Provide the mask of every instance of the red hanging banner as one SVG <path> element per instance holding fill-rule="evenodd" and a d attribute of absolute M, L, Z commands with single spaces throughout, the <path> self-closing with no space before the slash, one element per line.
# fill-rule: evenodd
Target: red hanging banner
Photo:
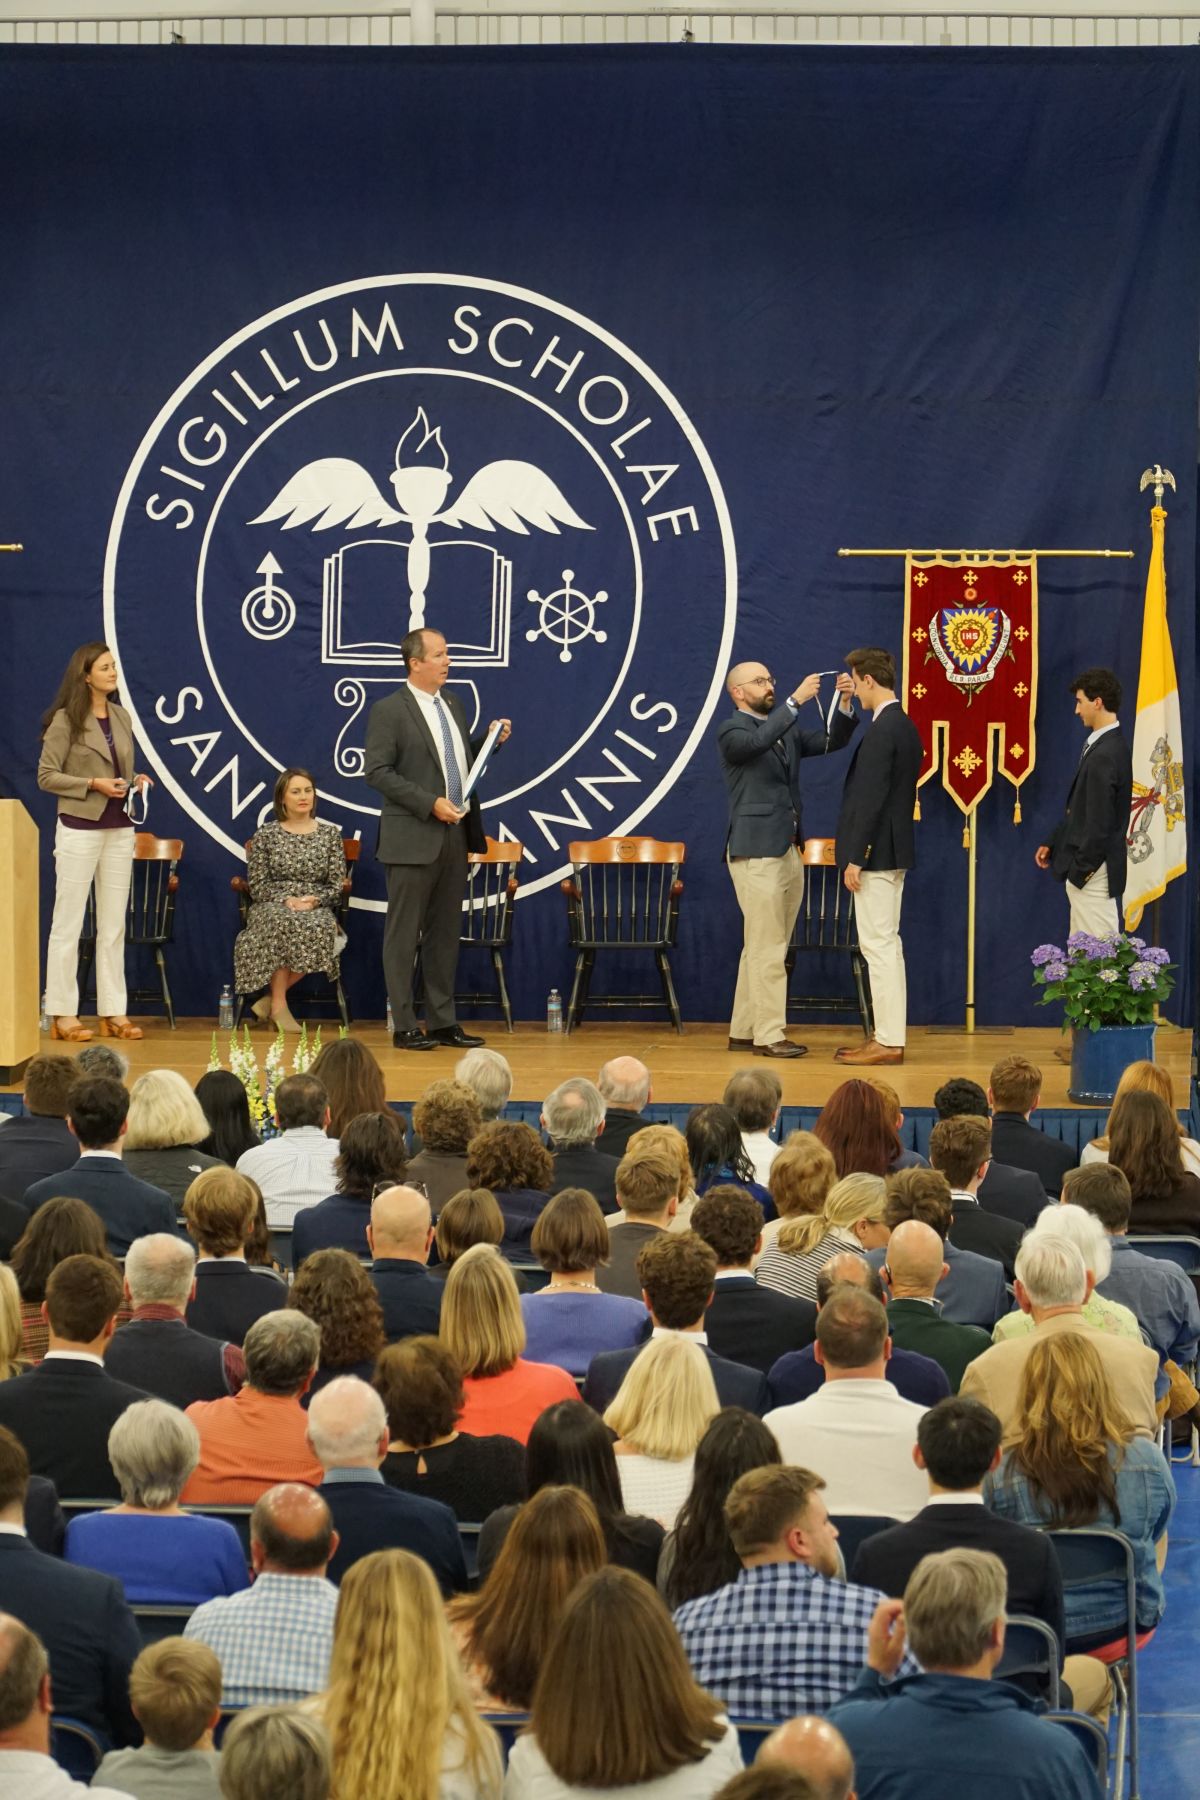
<path fill-rule="evenodd" d="M 925 751 L 918 788 L 941 769 L 943 785 L 965 814 L 975 807 L 1000 773 L 1017 791 L 1013 822 L 1021 822 L 1019 789 L 1036 763 L 1035 718 L 1038 657 L 1037 557 L 982 563 L 906 558 L 904 705 L 920 732 Z"/>

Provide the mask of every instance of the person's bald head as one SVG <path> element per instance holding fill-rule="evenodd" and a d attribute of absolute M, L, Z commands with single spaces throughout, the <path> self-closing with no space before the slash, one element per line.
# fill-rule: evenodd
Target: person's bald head
<path fill-rule="evenodd" d="M 651 1096 L 651 1074 L 646 1065 L 633 1056 L 625 1055 L 608 1060 L 600 1069 L 597 1084 L 599 1091 L 607 1106 L 640 1113 Z"/>
<path fill-rule="evenodd" d="M 756 1765 L 794 1769 L 806 1777 L 819 1800 L 854 1800 L 854 1765 L 848 1745 L 839 1731 L 826 1720 L 815 1716 L 800 1716 L 790 1720 L 776 1729 L 762 1744 L 756 1758 Z"/>
<path fill-rule="evenodd" d="M 748 684 L 769 676 L 769 672 L 763 663 L 755 661 L 744 661 L 731 666 L 726 681 L 726 691 L 731 697 L 738 698 L 737 690 L 745 688 Z"/>
<path fill-rule="evenodd" d="M 374 1257 L 426 1261 L 429 1253 L 432 1230 L 431 1208 L 427 1196 L 410 1186 L 399 1185 L 385 1189 L 372 1200 L 368 1241 Z"/>
<path fill-rule="evenodd" d="M 892 1232 L 887 1249 L 886 1268 L 893 1297 L 931 1298 L 946 1269 L 943 1241 L 930 1226 L 913 1218 L 900 1224 Z"/>
<path fill-rule="evenodd" d="M 250 1522 L 251 1558 L 255 1574 L 323 1575 L 338 1543 L 329 1507 L 317 1489 L 296 1483 L 284 1483 L 267 1490 L 255 1504 Z"/>
<path fill-rule="evenodd" d="M 41 1640 L 21 1621 L 6 1613 L 0 1613 L 0 1748 L 27 1748 L 49 1750 L 50 1691 L 47 1654 Z"/>
<path fill-rule="evenodd" d="M 837 1286 L 847 1284 L 863 1288 L 883 1302 L 883 1293 L 878 1275 L 864 1257 L 855 1252 L 848 1251 L 839 1254 L 823 1265 L 817 1276 L 817 1299 L 818 1309 L 826 1303 L 830 1295 Z"/>

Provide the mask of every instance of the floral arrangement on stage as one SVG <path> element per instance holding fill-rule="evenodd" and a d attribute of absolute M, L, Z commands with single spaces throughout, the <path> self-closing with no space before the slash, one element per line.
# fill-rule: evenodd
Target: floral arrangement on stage
<path fill-rule="evenodd" d="M 284 1032 L 280 1027 L 264 1060 L 264 1068 L 261 1075 L 256 1051 L 252 1044 L 249 1026 L 244 1024 L 240 1038 L 236 1030 L 230 1034 L 228 1050 L 228 1067 L 239 1079 L 246 1091 L 251 1122 L 255 1130 L 264 1141 L 277 1135 L 274 1112 L 274 1096 L 276 1089 L 287 1073 Z M 321 1029 L 319 1025 L 310 1040 L 306 1024 L 302 1022 L 299 1037 L 291 1062 L 291 1074 L 306 1073 L 321 1049 Z M 212 1037 L 208 1070 L 213 1071 L 223 1068 L 215 1031 Z"/>
<path fill-rule="evenodd" d="M 1038 1004 L 1061 1001 L 1064 1006 L 1064 1026 L 1096 1031 L 1105 1026 L 1153 1024 L 1156 1007 L 1172 993 L 1175 983 L 1168 951 L 1146 944 L 1143 938 L 1116 933 L 1102 938 L 1075 932 L 1067 940 L 1065 951 L 1052 944 L 1042 944 L 1031 952 L 1034 984 L 1044 989 Z"/>

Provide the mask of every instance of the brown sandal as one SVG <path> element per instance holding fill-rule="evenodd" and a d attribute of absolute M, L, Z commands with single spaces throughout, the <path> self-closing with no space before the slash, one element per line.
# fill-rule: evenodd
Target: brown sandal
<path fill-rule="evenodd" d="M 56 1018 L 51 1021 L 50 1036 L 53 1041 L 76 1042 L 90 1041 L 94 1035 L 91 1030 L 78 1023 L 72 1027 L 67 1027 L 60 1024 L 59 1020 Z"/>
<path fill-rule="evenodd" d="M 144 1035 L 142 1028 L 135 1026 L 127 1019 L 118 1019 L 102 1015 L 100 1019 L 101 1035 L 105 1037 L 131 1040 L 141 1040 Z"/>

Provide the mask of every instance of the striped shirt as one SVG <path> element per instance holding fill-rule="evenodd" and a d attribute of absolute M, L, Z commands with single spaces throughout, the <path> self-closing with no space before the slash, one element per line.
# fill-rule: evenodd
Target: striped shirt
<path fill-rule="evenodd" d="M 789 1295 L 815 1302 L 817 1298 L 817 1276 L 824 1265 L 838 1255 L 849 1251 L 864 1257 L 862 1247 L 852 1233 L 835 1228 L 823 1236 L 814 1249 L 806 1253 L 789 1253 L 781 1250 L 777 1234 L 765 1248 L 754 1272 L 759 1284 Z"/>
<path fill-rule="evenodd" d="M 245 1592 L 209 1601 L 197 1608 L 185 1625 L 184 1636 L 204 1643 L 218 1656 L 223 1672 L 222 1703 L 225 1707 L 292 1703 L 319 1692 L 326 1687 L 339 1590 L 324 1577 L 266 1572 Z"/>

